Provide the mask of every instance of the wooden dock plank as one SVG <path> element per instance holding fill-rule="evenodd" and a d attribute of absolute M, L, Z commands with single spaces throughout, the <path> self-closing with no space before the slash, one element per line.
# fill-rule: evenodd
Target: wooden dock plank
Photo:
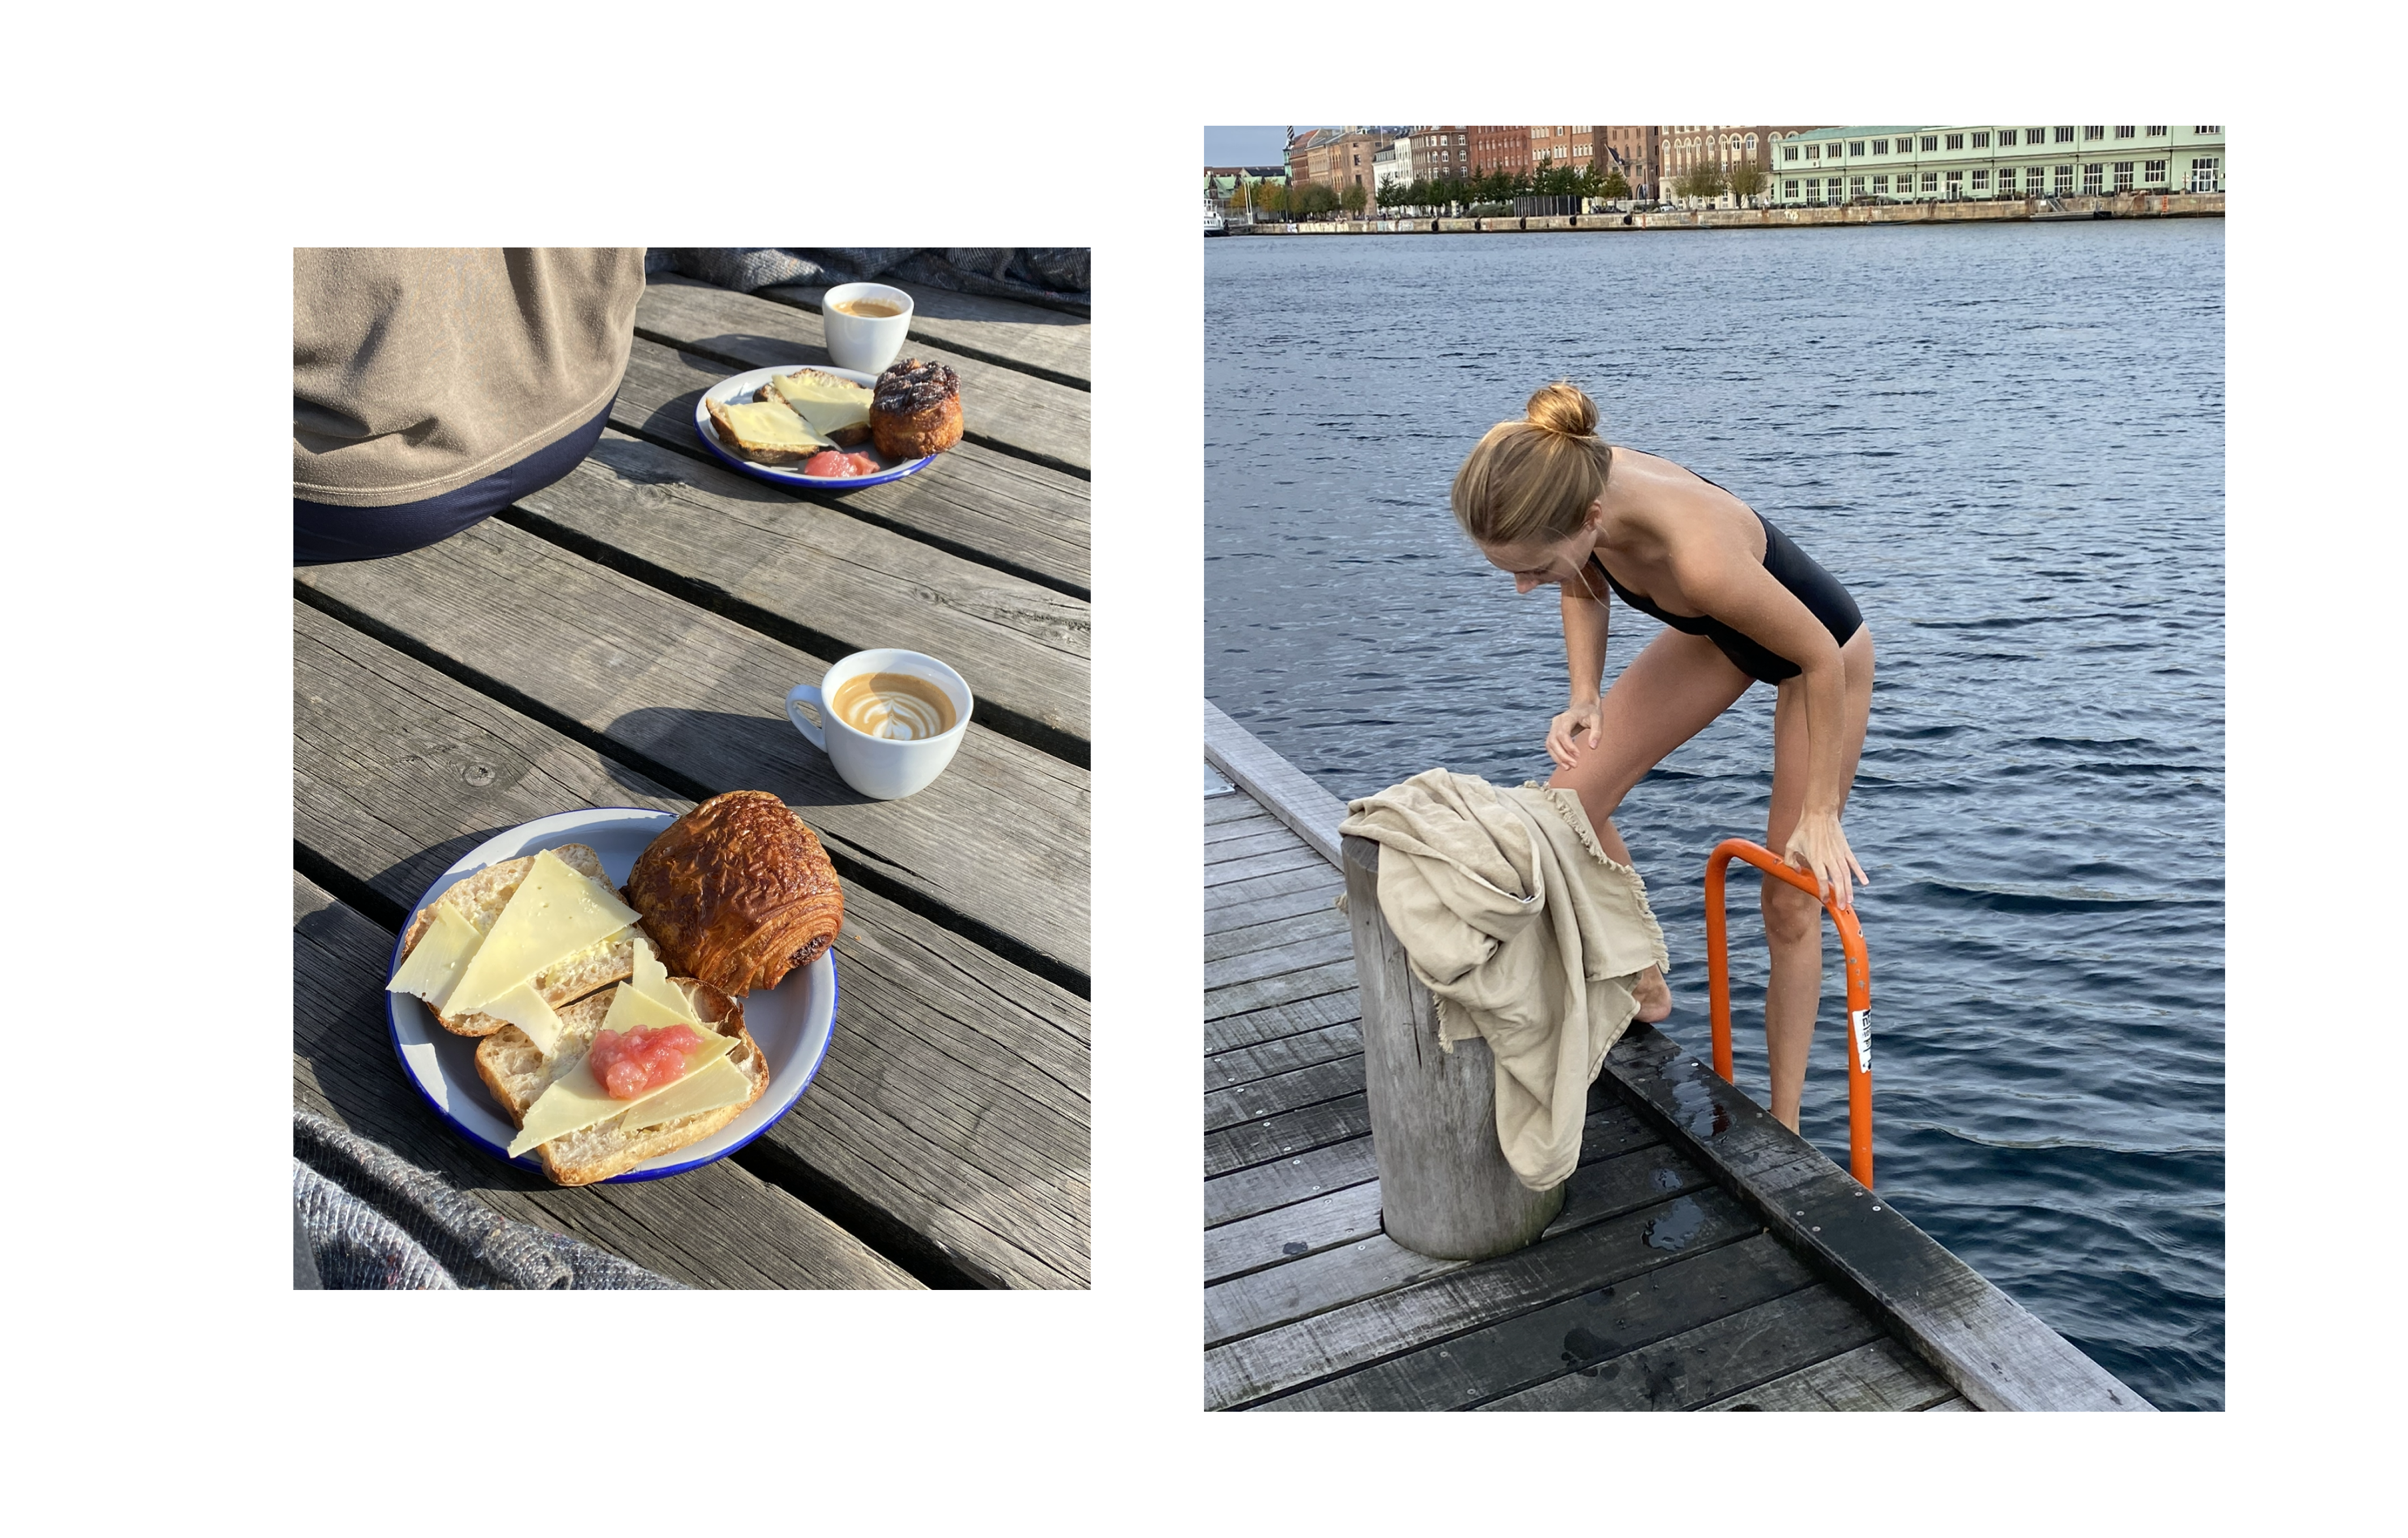
<path fill-rule="evenodd" d="M 1357 1056 L 1317 1064 L 1223 1091 L 1209 1092 L 1205 1098 L 1205 1126 L 1208 1132 L 1280 1115 L 1364 1091 L 1363 1060 Z"/>
<path fill-rule="evenodd" d="M 1761 1232 L 1702 1253 L 1683 1256 L 1641 1276 L 1594 1287 L 1469 1332 L 1447 1337 L 1264 1406 L 1283 1410 L 1455 1410 L 1470 1408 L 1567 1373 L 1619 1374 L 1623 1358 L 1740 1309 L 1757 1305 L 1813 1286 L 1813 1274 L 1776 1242 Z"/>
<path fill-rule="evenodd" d="M 1296 913 L 1264 918 L 1255 923 L 1210 932 L 1205 937 L 1205 959 L 1210 963 L 1297 941 L 1348 932 L 1349 925 L 1346 913 L 1325 902 Z"/>
<path fill-rule="evenodd" d="M 962 671 L 976 696 L 976 718 L 993 725 L 998 711 L 1070 741 L 1080 756 L 1090 739 L 1087 603 L 714 467 L 700 465 L 658 445 L 608 431 L 570 476 L 520 500 L 523 525 L 594 556 L 597 546 L 689 584 L 714 606 L 739 605 L 794 627 L 786 639 L 837 654 L 880 647 L 904 647 L 939 657 Z M 1037 745 L 1063 751 L 1042 736 Z"/>
<path fill-rule="evenodd" d="M 1347 960 L 1285 973 L 1280 976 L 1234 984 L 1207 993 L 1205 1015 L 1208 1022 L 1226 1015 L 1256 1011 L 1269 1005 L 1294 1002 L 1330 993 L 1355 989 L 1354 967 L 1351 957 Z"/>
<path fill-rule="evenodd" d="M 1340 930 L 1208 962 L 1205 969 L 1205 986 L 1213 989 L 1275 978 L 1341 961 L 1352 962 L 1352 934 Z"/>
<path fill-rule="evenodd" d="M 1205 872 L 1205 882 L 1208 888 L 1257 876 L 1294 870 L 1322 868 L 1321 856 L 1311 849 L 1299 846 L 1224 861 L 1208 861 Z"/>
<path fill-rule="evenodd" d="M 1885 1335 L 1864 1345 L 1699 1407 L 1711 1411 L 1923 1411 L 1956 1396 L 1947 1384 L 1903 1345 Z"/>
<path fill-rule="evenodd" d="M 785 720 L 781 700 L 791 684 L 819 678 L 828 662 L 690 606 L 498 521 L 487 521 L 436 545 L 390 559 L 298 569 L 295 582 L 387 635 L 424 649 L 479 682 L 599 736 L 614 755 L 713 790 L 756 788 L 778 794 L 813 826 L 839 860 L 850 859 L 1083 977 L 1088 965 L 1087 772 L 972 724 L 952 767 L 930 787 L 904 800 L 871 801 L 853 791 Z"/>
<path fill-rule="evenodd" d="M 1389 1239 L 1375 1228 L 1351 1243 L 1334 1243 L 1301 1258 L 1291 1258 L 1206 1288 L 1206 1344 L 1212 1344 L 1292 1322 L 1437 1275 L 1484 1262 L 1439 1259 L 1414 1253 Z M 1689 1215 L 1677 1205 L 1684 1196 L 1712 1188 L 1704 1173 L 1659 1144 L 1580 1167 L 1567 1183 L 1565 1207 L 1541 1236 L 1541 1245 L 1610 1218 L 1661 1204 L 1684 1225 Z"/>
<path fill-rule="evenodd" d="M 1205 1218 L 1208 1229 L 1297 1203 L 1331 1191 L 1347 1188 L 1376 1180 L 1377 1169 L 1369 1134 L 1265 1164 L 1245 1168 L 1205 1181 Z"/>
<path fill-rule="evenodd" d="M 939 545 L 958 555 L 1057 585 L 1083 598 L 1089 597 L 1090 505 L 1086 482 L 972 442 L 963 442 L 928 469 L 896 482 L 842 493 L 796 493 L 797 499 L 826 505 Z M 698 438 L 693 416 L 703 391 L 738 369 L 726 363 L 637 338 L 610 414 L 609 426 L 657 443 L 701 465 L 721 465 Z"/>
<path fill-rule="evenodd" d="M 1087 1273 L 1087 1003 L 866 888 L 853 885 L 837 950 L 843 999 L 831 1051 L 810 1092 L 755 1149 L 778 1149 L 825 1179 L 840 1181 L 871 1222 L 896 1229 L 974 1276 L 1022 1286 L 1082 1286 Z M 579 805 L 636 805 L 682 812 L 689 803 L 639 775 L 306 606 L 295 605 L 295 834 L 301 845 L 401 911 L 450 863 L 495 829 Z"/>
<path fill-rule="evenodd" d="M 1600 1364 L 1593 1372 L 1575 1371 L 1480 1406 L 1488 1410 L 1685 1410 L 1879 1338 L 1881 1327 L 1828 1286 L 1820 1283 L 1718 1318 Z"/>
<path fill-rule="evenodd" d="M 1337 1100 L 1206 1134 L 1205 1171 L 1208 1178 L 1256 1164 L 1266 1163 L 1369 1133 L 1369 1118 L 1361 1092 Z"/>
<path fill-rule="evenodd" d="M 1231 787 L 1227 792 L 1209 797 L 1206 801 L 1206 821 L 1208 829 L 1233 822 L 1246 821 L 1258 817 L 1267 817 L 1271 815 L 1249 796 Z M 1208 774 L 1218 775 L 1207 763 L 1206 768 Z"/>
<path fill-rule="evenodd" d="M 566 1189 L 497 1159 L 448 1131 L 406 1084 L 387 1034 L 383 985 L 394 935 L 296 873 L 294 880 L 294 1101 L 387 1148 L 501 1215 L 575 1237 L 695 1286 L 913 1288 L 920 1283 L 802 1201 L 725 1159 L 668 1180 Z"/>
<path fill-rule="evenodd" d="M 1289 1036 L 1205 1058 L 1206 1093 L 1249 1085 L 1298 1070 L 1361 1055 L 1359 1024 L 1348 1022 L 1318 1030 Z"/>
<path fill-rule="evenodd" d="M 1205 897 L 1207 934 L 1323 908 L 1332 908 L 1336 897 L 1345 889 L 1342 875 L 1330 866 L 1319 864 L 1213 885 L 1208 883 Z"/>
<path fill-rule="evenodd" d="M 1205 845 L 1208 850 L 1234 839 L 1240 839 L 1284 829 L 1284 825 L 1267 812 L 1258 810 L 1249 816 L 1207 822 L 1205 832 Z"/>
<path fill-rule="evenodd" d="M 1223 1053 L 1337 1025 L 1359 1022 L 1361 1011 L 1359 989 L 1350 986 L 1343 990 L 1211 1018 L 1206 1024 L 1206 1049 L 1209 1054 Z"/>
<path fill-rule="evenodd" d="M 1291 830 L 1273 820 L 1270 826 L 1257 832 L 1217 841 L 1208 841 L 1205 848 L 1205 861 L 1209 871 L 1211 867 L 1254 855 L 1296 850 L 1311 853 L 1309 846 Z"/>
<path fill-rule="evenodd" d="M 1090 321 L 1082 316 L 1006 299 L 957 293 L 877 279 L 912 297 L 911 338 L 924 338 L 960 353 L 1078 386 L 1091 385 Z M 824 285 L 776 285 L 756 291 L 756 296 L 796 305 L 818 313 L 824 310 Z"/>
<path fill-rule="evenodd" d="M 1417 1348 L 1440 1333 L 1461 1332 L 1518 1315 L 1567 1295 L 1635 1276 L 1674 1258 L 1674 1253 L 1653 1246 L 1645 1238 L 1656 1217 L 1644 1209 L 1524 1250 L 1211 1348 L 1206 1352 L 1206 1406 L 1217 1409 L 1245 1406 Z M 1704 1190 L 1678 1200 L 1696 1203 L 1702 1212 L 1682 1253 L 1696 1253 L 1759 1232 L 1761 1226 L 1718 1191 Z"/>
<path fill-rule="evenodd" d="M 1333 868 L 1342 867 L 1338 829 L 1346 813 L 1344 804 L 1209 701 L 1204 702 L 1206 759 L 1270 812 L 1288 824 Z"/>
<path fill-rule="evenodd" d="M 817 312 L 672 275 L 651 277 L 634 320 L 637 333 L 658 342 L 735 360 L 745 367 L 806 366 L 831 367 L 821 316 Z M 1090 470 L 1090 393 L 968 356 L 917 336 L 909 339 L 903 355 L 944 363 L 959 375 L 965 437 L 1081 475 Z"/>

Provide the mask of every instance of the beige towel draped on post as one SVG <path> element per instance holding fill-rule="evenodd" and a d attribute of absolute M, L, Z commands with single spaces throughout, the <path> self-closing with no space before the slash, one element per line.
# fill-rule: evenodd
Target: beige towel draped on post
<path fill-rule="evenodd" d="M 1379 841 L 1378 901 L 1415 975 L 1436 999 L 1442 1046 L 1476 1034 L 1487 1041 L 1496 1064 L 1496 1117 L 1503 1153 L 1522 1184 L 1542 1191 L 1567 1179 L 1577 1164 L 1588 1085 L 1635 1013 L 1634 985 L 1649 964 L 1670 969 L 1664 942 L 1637 872 L 1604 855 L 1576 795 L 1530 783 L 1502 792 L 1479 778 L 1434 769 L 1352 804 L 1340 832 Z"/>

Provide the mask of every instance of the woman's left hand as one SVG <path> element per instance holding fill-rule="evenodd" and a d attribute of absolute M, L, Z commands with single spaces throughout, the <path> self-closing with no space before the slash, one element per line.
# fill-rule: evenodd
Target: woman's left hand
<path fill-rule="evenodd" d="M 1836 812 L 1802 814 L 1783 850 L 1783 858 L 1792 869 L 1813 873 L 1836 908 L 1846 909 L 1853 907 L 1852 874 L 1856 884 L 1870 884 L 1849 846 Z"/>

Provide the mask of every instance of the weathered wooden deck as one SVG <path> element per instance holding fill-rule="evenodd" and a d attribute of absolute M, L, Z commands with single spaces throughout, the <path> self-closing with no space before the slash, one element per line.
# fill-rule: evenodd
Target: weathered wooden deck
<path fill-rule="evenodd" d="M 635 349 L 602 441 L 569 477 L 461 536 L 399 558 L 297 570 L 294 611 L 295 1100 L 393 1148 L 505 1214 L 582 1238 L 697 1286 L 1083 1287 L 1088 1284 L 1088 325 L 1082 317 L 989 299 L 921 292 L 910 352 L 951 362 L 962 376 L 967 439 L 923 475 L 846 496 L 800 496 L 724 469 L 695 439 L 691 414 L 704 386 L 754 366 L 826 363 L 814 290 L 739 294 L 678 279 L 657 279 L 638 308 Z M 561 1190 L 461 1141 L 408 1088 L 386 1036 L 382 986 L 393 937 L 428 881 L 493 831 L 587 804 L 678 810 L 737 787 L 774 791 L 818 830 L 846 883 L 846 927 L 837 945 L 841 998 L 830 1052 L 805 1097 L 767 1134 L 733 1157 L 667 1180 Z M 887 645 L 918 648 L 955 664 L 979 697 L 968 740 L 942 780 L 902 802 L 854 795 L 784 719 L 782 695 L 850 651 Z"/>
<path fill-rule="evenodd" d="M 1435 1261 L 1384 1237 L 1364 1090 L 1358 998 L 1336 842 L 1340 803 L 1208 704 L 1205 858 L 1205 1401 L 1213 1409 L 1805 1409 L 2148 1408 L 2144 1403 L 1651 1027 L 1634 1026 L 1592 1089 L 1582 1156 L 1561 1215 L 1532 1247 L 1485 1262 Z"/>

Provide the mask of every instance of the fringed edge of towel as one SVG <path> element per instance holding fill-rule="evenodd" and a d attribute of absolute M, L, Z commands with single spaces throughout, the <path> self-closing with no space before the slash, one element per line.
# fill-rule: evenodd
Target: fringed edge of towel
<path fill-rule="evenodd" d="M 1574 793 L 1560 787 L 1542 785 L 1534 781 L 1525 783 L 1523 789 L 1538 791 L 1576 833 L 1585 848 L 1599 863 L 1628 881 L 1637 897 L 1641 911 L 1655 936 L 1657 966 L 1669 979 L 1671 970 L 1661 924 L 1653 913 L 1644 879 L 1633 867 L 1614 859 L 1601 848 L 1587 814 Z"/>

